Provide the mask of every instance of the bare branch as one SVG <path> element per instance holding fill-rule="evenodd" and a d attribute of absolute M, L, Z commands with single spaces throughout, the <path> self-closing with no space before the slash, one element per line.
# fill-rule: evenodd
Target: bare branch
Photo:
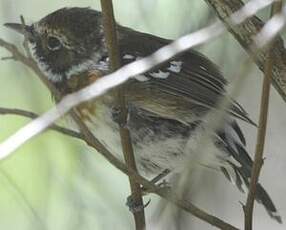
<path fill-rule="evenodd" d="M 3 115 L 16 115 L 28 118 L 34 119 L 40 116 L 38 114 L 28 111 L 19 109 L 15 109 L 7 108 L 0 107 L 0 114 Z M 84 137 L 79 132 L 69 129 L 56 125 L 52 125 L 50 128 L 50 129 L 58 132 L 68 136 L 84 140 Z"/>
<path fill-rule="evenodd" d="M 233 24 L 232 22 L 228 20 L 229 16 L 244 6 L 243 0 L 205 0 L 215 11 L 218 16 L 222 21 L 225 25 L 229 31 L 251 57 L 255 57 L 254 61 L 261 71 L 266 72 L 265 65 L 266 60 L 268 56 L 267 52 L 263 51 L 258 54 L 260 55 L 255 55 L 254 49 L 248 49 L 254 41 L 255 36 L 261 31 L 265 24 L 262 20 L 255 16 L 252 17 L 240 25 Z M 272 82 L 273 85 L 285 102 L 286 100 L 286 49 L 285 51 L 283 40 L 281 36 L 277 36 L 273 45 L 272 55 L 273 55 Z M 268 30 L 272 35 L 277 33 L 272 29 L 277 28 L 267 22 L 268 26 Z M 283 17 L 275 17 L 280 25 L 280 23 L 285 24 L 285 15 Z M 261 0 L 257 2 L 265 2 L 267 3 L 272 2 L 267 0 Z M 255 3 L 251 9 L 256 8 Z M 265 34 L 259 38 L 265 38 Z M 284 22 L 280 22 L 283 18 Z M 248 4 L 253 1 L 251 1 L 246 4 Z M 271 27 L 269 31 L 270 24 Z"/>
<path fill-rule="evenodd" d="M 27 36 L 27 32 L 24 30 L 25 35 L 24 37 L 23 46 L 26 52 L 26 55 L 30 58 L 32 57 L 29 49 Z M 21 23 L 23 27 L 24 29 L 26 25 L 25 23 L 25 20 L 22 14 L 20 17 Z"/>
<path fill-rule="evenodd" d="M 272 50 L 272 43 L 268 52 L 268 56 L 265 63 L 265 73 L 263 83 L 261 99 L 260 108 L 260 113 L 258 129 L 256 147 L 254 161 L 252 168 L 251 176 L 248 195 L 246 205 L 244 206 L 245 220 L 245 230 L 252 230 L 253 222 L 253 216 L 254 202 L 256 195 L 256 189 L 260 173 L 263 163 L 263 157 L 264 149 L 266 134 L 268 113 L 269 103 L 270 91 L 272 76 L 272 71 L 274 63 L 274 56 Z M 277 1 L 273 3 L 271 11 L 271 18 L 275 14 L 281 12 L 282 8 L 282 1 Z"/>
<path fill-rule="evenodd" d="M 2 57 L 1 60 L 3 61 L 10 60 L 14 60 L 14 57 L 12 56 L 5 56 L 7 57 Z"/>
<path fill-rule="evenodd" d="M 107 46 L 109 54 L 111 65 L 112 70 L 114 71 L 120 68 L 121 64 L 120 63 L 119 48 L 117 38 L 116 25 L 114 17 L 113 9 L 112 0 L 101 0 L 102 11 L 103 17 L 103 23 L 106 41 Z M 119 128 L 121 140 L 122 150 L 127 166 L 137 172 L 137 170 L 132 143 L 129 130 L 126 124 L 127 123 L 128 111 L 126 103 L 124 88 L 121 85 L 116 91 L 118 100 L 117 103 L 119 106 L 120 111 L 119 124 Z M 133 179 L 131 175 L 129 175 L 129 180 L 130 184 L 132 201 L 135 206 L 139 207 L 139 209 L 133 212 L 135 224 L 137 230 L 144 230 L 146 226 L 145 221 L 144 205 L 143 202 L 141 189 L 140 184 Z"/>

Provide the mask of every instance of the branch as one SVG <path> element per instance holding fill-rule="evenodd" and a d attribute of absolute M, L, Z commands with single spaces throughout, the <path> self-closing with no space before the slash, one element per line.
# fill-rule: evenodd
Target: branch
<path fill-rule="evenodd" d="M 112 0 L 101 0 L 101 4 L 103 17 L 103 23 L 105 35 L 106 42 L 110 59 L 112 71 L 119 69 L 121 65 L 120 60 L 119 48 L 117 38 L 116 24 L 114 18 L 113 7 Z M 137 169 L 134 154 L 132 143 L 129 130 L 126 124 L 127 123 L 128 111 L 126 103 L 124 88 L 121 85 L 116 91 L 118 100 L 117 101 L 120 110 L 119 119 L 119 128 L 121 140 L 122 150 L 126 164 L 130 168 L 132 168 L 137 173 Z M 142 196 L 141 188 L 140 184 L 135 181 L 131 175 L 129 175 L 129 180 L 131 191 L 132 204 L 135 208 L 132 210 L 135 222 L 136 230 L 143 230 L 146 228 L 145 219 L 144 206 Z M 135 210 L 136 206 L 138 210 Z"/>
<path fill-rule="evenodd" d="M 16 115 L 33 119 L 34 119 L 40 116 L 38 114 L 28 111 L 19 109 L 15 109 L 7 108 L 0 107 L 0 114 L 3 115 Z M 69 129 L 57 125 L 53 125 L 48 128 L 68 136 L 84 140 L 84 138 L 82 134 L 76 131 Z"/>
<path fill-rule="evenodd" d="M 217 15 L 222 21 L 225 25 L 229 31 L 251 57 L 255 57 L 254 61 L 260 70 L 265 73 L 267 70 L 265 65 L 268 55 L 269 54 L 265 51 L 260 52 L 259 55 L 254 54 L 252 49 L 249 49 L 254 40 L 253 38 L 258 34 L 265 25 L 263 21 L 258 18 L 259 17 L 254 16 L 247 20 L 243 23 L 239 25 L 234 24 L 229 20 L 229 16 L 244 6 L 243 1 L 239 0 L 205 0 L 215 11 Z M 277 36 L 272 46 L 273 65 L 272 72 L 272 83 L 275 88 L 286 103 L 286 49 L 285 51 L 283 40 L 281 36 Z M 268 0 L 263 1 L 264 2 L 272 2 Z"/>
<path fill-rule="evenodd" d="M 246 205 L 244 206 L 245 222 L 245 230 L 252 230 L 253 222 L 253 216 L 254 202 L 256 195 L 256 189 L 259 178 L 260 173 L 263 163 L 263 155 L 266 135 L 269 104 L 270 91 L 272 76 L 272 71 L 274 63 L 273 46 L 271 43 L 270 45 L 266 61 L 265 62 L 265 75 L 264 75 L 262 91 L 260 107 L 260 113 L 258 129 L 256 147 L 254 161 L 252 168 L 249 189 Z M 282 1 L 280 0 L 273 3 L 271 10 L 271 18 L 275 14 L 280 13 L 282 9 Z"/>

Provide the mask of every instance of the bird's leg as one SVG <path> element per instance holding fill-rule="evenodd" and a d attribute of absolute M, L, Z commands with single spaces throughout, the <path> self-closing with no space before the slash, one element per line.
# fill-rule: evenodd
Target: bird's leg
<path fill-rule="evenodd" d="M 128 206 L 130 212 L 131 211 L 132 213 L 139 212 L 150 204 L 151 200 L 150 199 L 147 201 L 148 202 L 142 205 L 138 205 L 134 200 L 132 196 L 133 195 L 131 195 L 127 197 L 126 205 Z"/>

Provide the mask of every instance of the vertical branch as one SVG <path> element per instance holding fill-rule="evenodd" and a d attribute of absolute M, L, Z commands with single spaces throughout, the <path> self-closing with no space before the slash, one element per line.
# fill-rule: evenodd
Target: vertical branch
<path fill-rule="evenodd" d="M 268 111 L 269 105 L 270 89 L 272 77 L 273 62 L 272 45 L 271 43 L 267 54 L 267 58 L 265 64 L 265 73 L 263 83 L 261 99 L 259 123 L 258 127 L 257 140 L 255 152 L 254 163 L 252 169 L 250 182 L 249 191 L 246 204 L 244 207 L 245 223 L 244 221 L 245 230 L 252 230 L 253 222 L 253 216 L 254 202 L 256 193 L 256 189 L 260 173 L 263 163 L 263 156 L 265 141 L 267 126 Z M 282 1 L 280 0 L 272 3 L 271 13 L 271 17 L 282 10 Z"/>
<path fill-rule="evenodd" d="M 103 22 L 106 42 L 109 54 L 110 61 L 112 70 L 115 71 L 120 67 L 120 61 L 119 50 L 116 33 L 116 24 L 114 18 L 112 0 L 101 0 L 102 11 L 103 15 Z M 120 86 L 117 91 L 117 102 L 119 106 L 120 110 L 119 119 L 120 133 L 122 148 L 124 156 L 127 166 L 137 171 L 132 144 L 131 140 L 130 133 L 126 125 L 127 121 L 128 111 L 126 104 L 126 101 L 124 93 L 124 86 Z M 145 218 L 143 201 L 142 197 L 140 184 L 135 181 L 133 177 L 129 175 L 129 180 L 130 184 L 132 201 L 136 206 L 141 207 L 139 211 L 133 212 L 136 228 L 138 230 L 145 230 Z"/>

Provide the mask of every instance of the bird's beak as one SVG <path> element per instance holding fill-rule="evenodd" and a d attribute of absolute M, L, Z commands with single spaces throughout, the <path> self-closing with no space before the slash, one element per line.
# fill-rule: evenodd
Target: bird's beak
<path fill-rule="evenodd" d="M 33 40 L 34 36 L 32 30 L 32 26 L 24 25 L 17 23 L 5 23 L 4 26 L 6 26 L 6 27 L 15 31 L 23 35 L 28 36 L 26 37 L 30 40 Z"/>
<path fill-rule="evenodd" d="M 6 27 L 16 31 L 17 32 L 24 35 L 28 30 L 28 26 L 25 26 L 21 24 L 17 23 L 5 23 L 4 26 L 6 26 Z"/>

